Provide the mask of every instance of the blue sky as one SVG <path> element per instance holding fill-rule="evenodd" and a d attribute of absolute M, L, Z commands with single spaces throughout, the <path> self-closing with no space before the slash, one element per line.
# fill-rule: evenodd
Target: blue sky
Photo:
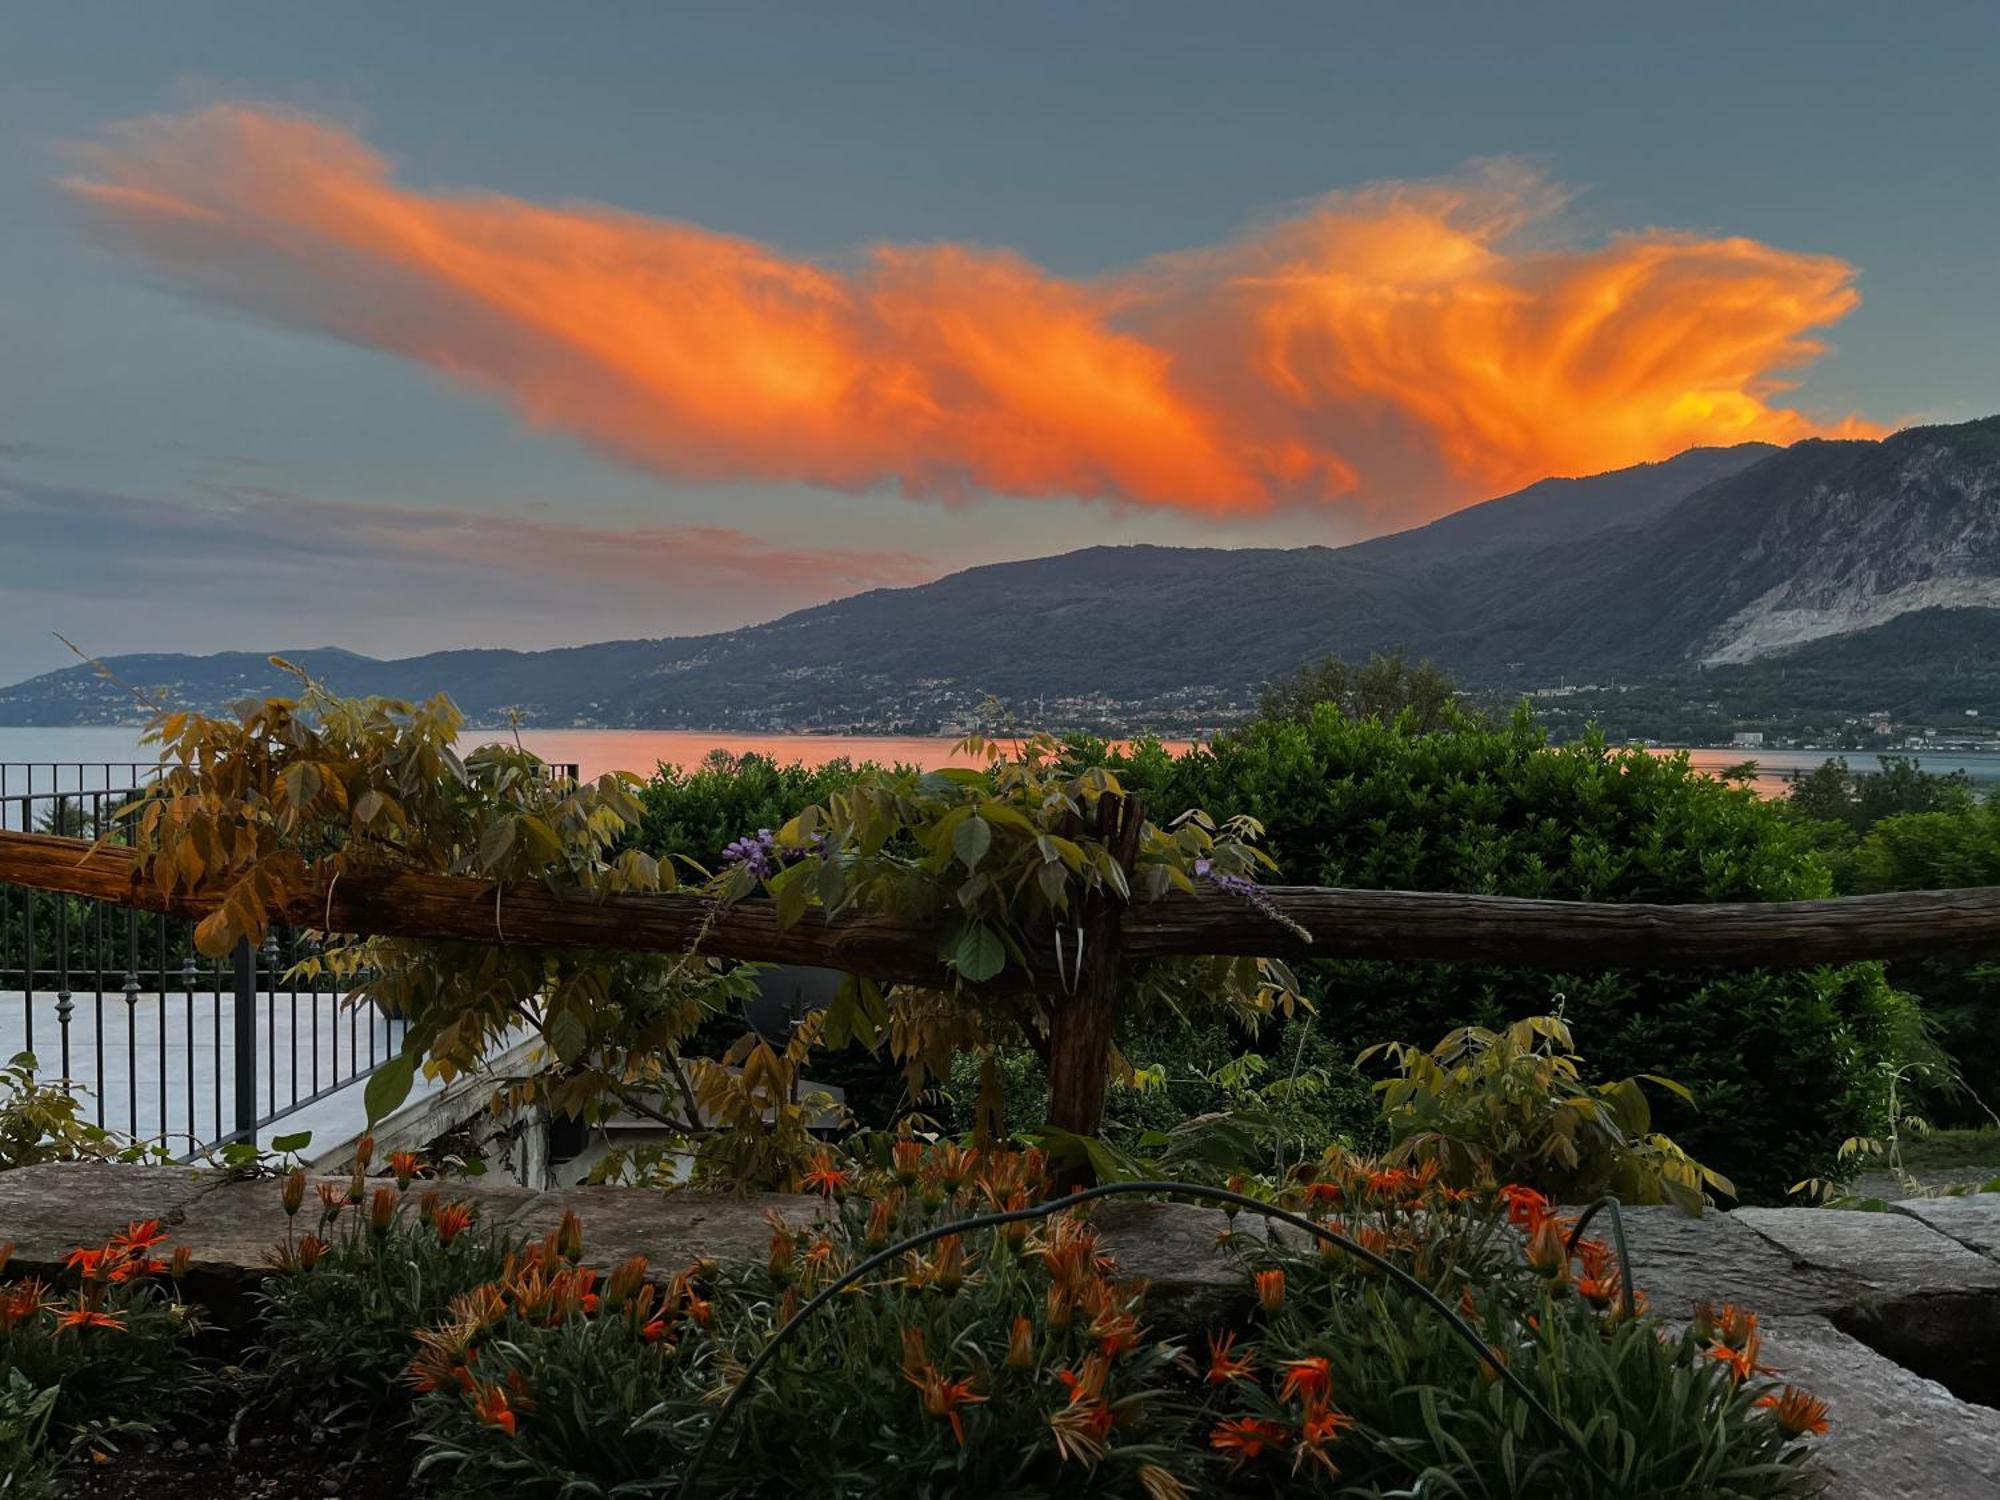
<path fill-rule="evenodd" d="M 233 5 L 14 6 L 0 73 L 0 406 L 0 680 L 63 664 L 57 629 L 97 652 L 337 644 L 384 654 L 479 643 L 526 646 L 729 627 L 873 582 L 903 583 L 973 563 L 1122 541 L 1231 545 L 1345 541 L 1480 497 L 1484 475 L 1525 473 L 1535 448 L 1502 465 L 1444 458 L 1408 412 L 1316 411 L 1314 480 L 1245 479 L 1245 504 L 1214 511 L 1093 451 L 1097 498 L 1064 498 L 1062 474 L 1010 488 L 1009 468 L 945 453 L 946 482 L 916 481 L 896 453 L 763 463 L 781 428 L 719 456 L 608 438 L 588 414 L 523 420 L 542 393 L 477 384 L 337 325 L 323 299 L 379 293 L 381 282 L 289 284 L 276 310 L 214 280 L 276 274 L 247 260 L 206 279 L 164 259 L 131 224 L 94 224 L 59 180 L 106 170 L 75 153 L 131 119 L 253 101 L 308 115 L 365 145 L 412 194 L 480 191 L 548 208 L 597 206 L 755 241 L 797 264 L 846 266 L 872 246 L 960 246 L 1017 253 L 1060 289 L 1097 292 L 1178 249 L 1239 246 L 1244 233 L 1371 184 L 1467 184 L 1496 157 L 1542 206 L 1512 236 L 1567 255 L 1654 230 L 1843 262 L 1860 305 L 1796 331 L 1829 346 L 1767 402 L 1812 423 L 1960 419 L 2000 409 L 2000 295 L 1990 275 L 2000 204 L 1990 187 L 2000 9 L 1989 5 L 1033 6 Z M 1218 447 L 1234 474 L 1247 423 L 1269 439 L 1271 411 L 1238 412 L 1227 369 L 1189 371 L 1216 346 L 1147 326 L 1133 335 L 1168 352 L 1194 406 L 1229 408 Z M 1208 282 L 1174 292 L 1198 322 L 1216 295 Z"/>

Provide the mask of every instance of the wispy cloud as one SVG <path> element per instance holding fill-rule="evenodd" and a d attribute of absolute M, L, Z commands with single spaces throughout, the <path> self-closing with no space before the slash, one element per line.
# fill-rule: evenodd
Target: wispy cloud
<path fill-rule="evenodd" d="M 0 475 L 0 529 L 30 566 L 0 581 L 0 681 L 61 662 L 48 633 L 58 629 L 95 651 L 268 649 L 328 642 L 387 656 L 443 646 L 547 646 L 609 637 L 695 634 L 745 624 L 868 588 L 926 581 L 940 571 L 930 560 L 902 551 L 780 545 L 726 527 L 594 527 L 437 509 L 316 499 L 257 484 L 219 487 L 204 501 L 56 486 Z"/>
<path fill-rule="evenodd" d="M 411 359 L 505 399 L 529 421 L 571 433 L 629 464 L 678 478 L 798 481 L 850 491 L 892 484 L 915 496 L 1081 496 L 1225 517 L 1351 499 L 1409 518 L 1553 473 L 1590 472 L 1662 457 L 1692 444 L 1878 431 L 1862 419 L 1818 420 L 1784 405 L 1785 377 L 1823 354 L 1818 334 L 1858 305 L 1852 266 L 1739 238 L 1645 229 L 1583 247 L 1556 241 L 1564 194 L 1522 166 L 1490 163 L 1453 180 L 1383 185 L 1331 195 L 1219 246 L 1168 255 L 1092 281 L 1063 279 L 1007 252 L 957 244 L 877 245 L 842 263 L 813 260 L 693 225 L 587 205 L 545 206 L 490 194 L 426 192 L 397 183 L 388 162 L 348 131 L 270 107 L 236 105 L 128 123 L 91 148 L 69 189 L 105 235 L 194 296 Z"/>

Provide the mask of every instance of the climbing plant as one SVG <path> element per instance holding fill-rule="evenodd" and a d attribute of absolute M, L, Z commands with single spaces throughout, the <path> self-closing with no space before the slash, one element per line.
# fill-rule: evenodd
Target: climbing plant
<path fill-rule="evenodd" d="M 369 1083 L 371 1117 L 400 1105 L 419 1070 L 447 1079 L 472 1070 L 525 1027 L 542 1037 L 551 1066 L 508 1081 L 502 1099 L 593 1120 L 630 1108 L 669 1126 L 716 1175 L 767 1184 L 789 1181 L 810 1139 L 797 1086 L 815 1045 L 889 1047 L 914 1082 L 944 1076 L 960 1051 L 990 1058 L 998 1045 L 1030 1045 L 1049 1066 L 1051 1123 L 1073 1134 L 1094 1134 L 1116 1057 L 1112 1025 L 1126 1006 L 1224 1004 L 1254 1016 L 1296 1005 L 1296 986 L 1282 965 L 1243 957 L 1132 967 L 1118 964 L 1118 909 L 1127 902 L 1206 887 L 1222 898 L 1258 902 L 1256 876 L 1270 868 L 1255 821 L 1187 813 L 1162 826 L 1149 820 L 1107 769 L 1068 769 L 1052 738 L 965 742 L 974 765 L 946 771 L 872 770 L 782 824 L 735 841 L 716 872 L 654 859 L 625 839 L 644 814 L 635 778 L 616 774 L 573 784 L 516 744 L 457 751 L 462 718 L 447 700 L 337 699 L 300 674 L 299 696 L 248 702 L 229 716 L 163 712 L 149 731 L 161 750 L 162 774 L 119 818 L 144 879 L 166 897 L 200 894 L 216 903 L 196 932 L 203 951 L 219 955 L 284 920 L 311 926 L 342 880 L 406 870 L 494 882 L 494 937 L 477 943 L 366 935 L 334 942 L 302 966 L 308 978 L 331 977 L 409 1024 L 403 1049 Z M 543 947 L 506 934 L 498 892 L 528 883 L 581 899 L 682 889 L 716 904 L 770 901 L 782 928 L 807 920 L 881 915 L 936 932 L 936 982 L 888 987 L 857 975 L 827 1013 L 778 1048 L 751 1034 L 716 1060 L 684 1055 L 699 1028 L 753 991 L 756 969 L 689 952 L 663 955 Z"/>

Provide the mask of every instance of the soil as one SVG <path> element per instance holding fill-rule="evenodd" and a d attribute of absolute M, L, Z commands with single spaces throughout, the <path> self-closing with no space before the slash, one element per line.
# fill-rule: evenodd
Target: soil
<path fill-rule="evenodd" d="M 332 1433 L 309 1427 L 244 1422 L 232 1448 L 226 1419 L 208 1429 L 184 1427 L 179 1436 L 160 1446 L 124 1448 L 75 1478 L 65 1493 L 83 1500 L 399 1500 L 414 1493 L 407 1480 L 416 1454 L 400 1439 L 373 1437 L 358 1451 L 352 1433 Z"/>

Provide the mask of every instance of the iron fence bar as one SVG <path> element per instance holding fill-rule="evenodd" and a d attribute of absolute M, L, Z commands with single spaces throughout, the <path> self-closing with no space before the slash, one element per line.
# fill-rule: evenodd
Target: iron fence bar
<path fill-rule="evenodd" d="M 235 1104 L 231 1134 L 223 1139 L 254 1141 L 258 1115 L 256 1080 L 257 1028 L 255 1010 L 256 998 L 256 955 L 249 942 L 238 943 L 233 960 L 233 1073 Z"/>

